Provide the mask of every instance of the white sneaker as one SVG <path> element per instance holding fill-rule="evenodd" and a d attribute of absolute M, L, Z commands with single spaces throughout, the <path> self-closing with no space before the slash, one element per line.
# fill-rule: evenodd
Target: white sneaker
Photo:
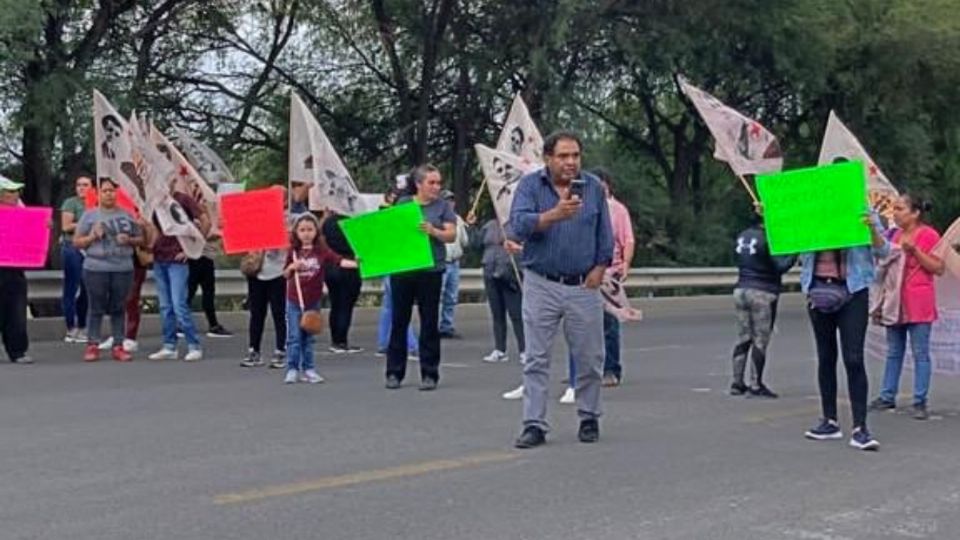
<path fill-rule="evenodd" d="M 324 378 L 318 374 L 316 370 L 311 369 L 305 371 L 304 376 L 307 382 L 311 384 L 317 384 L 325 382 Z"/>
<path fill-rule="evenodd" d="M 297 382 L 298 377 L 299 373 L 296 369 L 291 369 L 286 372 L 284 384 L 293 384 Z"/>
<path fill-rule="evenodd" d="M 139 348 L 137 340 L 124 339 L 122 346 L 124 351 L 130 353 L 137 352 Z"/>
<path fill-rule="evenodd" d="M 148 359 L 153 360 L 173 360 L 177 359 L 177 351 L 174 349 L 165 347 L 160 350 L 148 356 Z"/>
<path fill-rule="evenodd" d="M 101 341 L 98 347 L 102 351 L 108 351 L 112 349 L 114 342 L 113 337 L 110 337 L 105 340 Z"/>
<path fill-rule="evenodd" d="M 502 396 L 503 399 L 508 400 L 515 400 L 522 399 L 523 395 L 524 387 L 525 386 L 521 385 L 515 389 L 505 393 Z"/>
<path fill-rule="evenodd" d="M 562 404 L 575 404 L 576 400 L 575 389 L 570 387 L 568 387 L 563 395 L 559 401 Z"/>
<path fill-rule="evenodd" d="M 64 339 L 64 343 L 79 343 L 78 338 L 78 333 L 77 329 L 71 329 L 66 332 Z"/>
<path fill-rule="evenodd" d="M 526 353 L 525 352 L 521 352 L 519 355 L 519 360 L 521 365 L 525 364 L 527 359 Z"/>
<path fill-rule="evenodd" d="M 75 336 L 75 343 L 87 343 L 89 338 L 85 330 L 77 329 Z"/>
<path fill-rule="evenodd" d="M 504 352 L 498 350 L 494 350 L 482 359 L 485 362 L 490 363 L 494 363 L 507 362 L 509 359 L 508 355 Z"/>
<path fill-rule="evenodd" d="M 203 359 L 203 353 L 201 349 L 193 349 L 188 351 L 187 355 L 184 357 L 184 361 L 189 362 L 194 362 L 199 361 Z"/>

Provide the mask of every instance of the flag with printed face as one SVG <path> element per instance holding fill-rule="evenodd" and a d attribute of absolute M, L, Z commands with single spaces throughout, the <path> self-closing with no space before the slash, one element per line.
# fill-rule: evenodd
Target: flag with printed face
<path fill-rule="evenodd" d="M 194 168 L 199 175 L 210 184 L 229 183 L 237 183 L 233 175 L 222 159 L 210 148 L 180 128 L 173 128 L 176 141 L 184 156 Z"/>
<path fill-rule="evenodd" d="M 93 100 L 96 170 L 97 179 L 110 178 L 126 191 L 137 208 L 144 211 L 147 198 L 146 188 L 135 164 L 131 140 L 131 130 L 125 120 L 99 91 L 93 90 Z"/>
<path fill-rule="evenodd" d="M 520 179 L 532 166 L 523 161 L 520 156 L 508 152 L 492 149 L 484 145 L 478 144 L 475 147 L 480 165 L 486 180 L 486 184 L 498 218 L 502 224 L 506 224 L 509 218 L 511 205 Z"/>
<path fill-rule="evenodd" d="M 543 147 L 543 137 L 531 118 L 529 111 L 519 92 L 515 97 L 503 127 L 497 143 L 497 150 L 507 152 L 519 156 L 525 170 L 531 170 L 535 167 L 542 165 L 543 161 L 542 151 Z"/>
<path fill-rule="evenodd" d="M 704 121 L 715 140 L 715 149 L 714 158 L 728 163 L 737 176 L 781 171 L 783 163 L 783 156 L 778 142 L 775 136 L 761 124 L 726 105 L 710 94 L 688 83 L 684 77 L 678 75 L 678 81 L 684 94 L 689 98 Z"/>
<path fill-rule="evenodd" d="M 859 141 L 832 110 L 829 117 L 818 161 L 820 165 L 829 164 L 839 161 L 863 161 L 866 169 L 868 194 L 872 208 L 888 219 L 892 219 L 893 207 L 895 200 L 899 195 L 898 191 L 865 150 Z"/>
<path fill-rule="evenodd" d="M 145 188 L 146 197 L 145 206 L 141 210 L 144 216 L 154 215 L 164 235 L 176 237 L 187 257 L 196 259 L 202 256 L 205 239 L 186 211 L 171 195 L 173 186 L 177 180 L 177 172 L 172 161 L 163 153 L 153 141 L 153 136 L 143 131 L 135 113 L 128 125 L 129 141 L 134 165 L 131 169 Z M 145 124 L 149 132 L 154 130 L 149 124 Z"/>
<path fill-rule="evenodd" d="M 296 93 L 291 93 L 290 142 L 288 166 L 289 182 L 302 182 L 311 184 L 310 205 L 311 210 L 320 210 L 331 209 L 342 215 L 354 215 L 361 212 L 359 191 L 349 173 L 318 122 Z"/>
<path fill-rule="evenodd" d="M 173 185 L 173 190 L 187 194 L 197 202 L 207 213 L 212 225 L 211 234 L 218 234 L 217 225 L 219 221 L 216 193 L 182 153 L 155 127 L 151 126 L 150 132 L 152 141 L 156 147 L 172 164 L 174 168 L 175 179 Z"/>
<path fill-rule="evenodd" d="M 621 322 L 632 322 L 641 321 L 643 317 L 642 311 L 631 306 L 624 286 L 621 280 L 608 272 L 604 276 L 600 289 L 601 294 L 604 300 L 604 305 L 605 311 L 617 318 Z"/>

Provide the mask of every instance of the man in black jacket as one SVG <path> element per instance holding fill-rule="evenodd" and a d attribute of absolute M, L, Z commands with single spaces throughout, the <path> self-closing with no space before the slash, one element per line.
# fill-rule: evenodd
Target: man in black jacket
<path fill-rule="evenodd" d="M 733 395 L 747 395 L 755 397 L 774 398 L 779 397 L 764 385 L 762 377 L 766 361 L 766 350 L 769 343 L 776 314 L 777 302 L 782 289 L 782 275 L 791 268 L 797 257 L 775 257 L 770 254 L 761 215 L 756 215 L 752 225 L 738 235 L 735 247 L 739 275 L 734 294 L 738 327 L 738 340 L 733 352 L 733 383 L 729 392 Z M 751 386 L 746 386 L 744 379 L 746 361 L 749 353 L 752 359 Z"/>

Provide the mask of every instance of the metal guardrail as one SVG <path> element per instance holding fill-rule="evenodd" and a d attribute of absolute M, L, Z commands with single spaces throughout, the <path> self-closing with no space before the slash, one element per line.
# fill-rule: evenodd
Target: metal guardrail
<path fill-rule="evenodd" d="M 702 267 L 698 268 L 633 268 L 629 273 L 625 285 L 633 293 L 639 290 L 659 291 L 673 289 L 708 288 L 715 287 L 733 287 L 737 278 L 737 269 L 732 267 Z M 28 283 L 28 296 L 30 300 L 54 300 L 61 298 L 62 284 L 62 273 L 58 271 L 27 271 Z M 247 291 L 246 278 L 237 270 L 217 270 L 217 296 L 245 296 Z M 481 268 L 463 268 L 460 277 L 460 294 L 478 294 L 483 292 L 483 281 Z M 377 295 L 382 293 L 381 280 L 366 280 L 363 284 L 362 294 Z M 144 285 L 143 296 L 147 298 L 155 298 L 156 291 L 150 274 Z M 785 276 L 785 283 L 789 285 L 799 284 L 799 269 L 794 269 Z"/>

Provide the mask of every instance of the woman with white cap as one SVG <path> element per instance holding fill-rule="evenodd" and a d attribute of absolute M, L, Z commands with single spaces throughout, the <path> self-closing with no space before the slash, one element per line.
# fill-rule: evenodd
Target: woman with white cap
<path fill-rule="evenodd" d="M 0 333 L 4 348 L 11 362 L 21 364 L 30 364 L 34 362 L 27 354 L 29 343 L 26 317 L 27 307 L 27 281 L 23 269 L 4 266 L 0 265 L 0 305 L 5 306 L 0 311 Z M 22 206 L 20 199 L 20 192 L 23 187 L 22 183 L 14 182 L 0 175 L 0 208 L 5 208 Z"/>

